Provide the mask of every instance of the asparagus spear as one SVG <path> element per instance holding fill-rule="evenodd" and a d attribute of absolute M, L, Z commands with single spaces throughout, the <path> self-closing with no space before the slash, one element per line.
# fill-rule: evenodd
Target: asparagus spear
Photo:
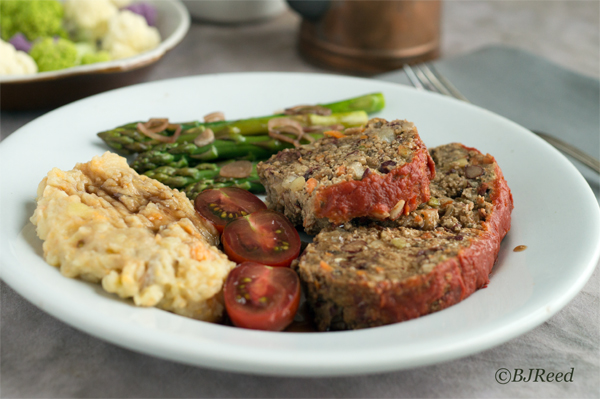
<path fill-rule="evenodd" d="M 204 180 L 213 179 L 219 175 L 219 166 L 215 164 L 204 163 L 194 166 L 196 167 L 185 167 L 177 168 L 170 166 L 162 166 L 145 172 L 144 175 L 155 179 L 172 188 L 181 188 L 194 183 Z"/>
<path fill-rule="evenodd" d="M 349 112 L 359 110 L 363 110 L 369 114 L 377 112 L 383 109 L 385 105 L 385 100 L 382 93 L 375 93 L 366 95 L 328 104 L 321 105 L 329 109 L 334 113 L 345 112 Z"/>
<path fill-rule="evenodd" d="M 240 143 L 224 140 L 217 140 L 206 146 L 199 147 L 192 143 L 184 143 L 162 144 L 151 150 L 138 155 L 130 166 L 139 173 L 143 173 L 160 167 L 183 168 L 210 161 L 229 159 L 263 160 L 283 149 L 293 147 L 293 144 L 274 139 L 269 136 L 254 136 L 247 138 L 246 142 Z M 315 133 L 308 134 L 315 139 L 321 138 L 323 134 Z"/>
<path fill-rule="evenodd" d="M 371 113 L 379 111 L 384 107 L 385 101 L 382 93 L 375 93 L 328 104 L 319 105 L 332 110 L 333 114 L 327 116 L 311 114 L 307 115 L 295 115 L 290 117 L 305 125 L 327 125 L 342 124 L 346 127 L 358 126 L 367 123 L 354 120 L 358 114 L 351 115 L 358 111 L 362 111 L 360 118 L 364 118 L 364 113 Z M 182 123 L 182 133 L 176 141 L 180 142 L 191 141 L 207 128 L 211 128 L 218 138 L 225 138 L 232 134 L 245 136 L 250 135 L 261 135 L 267 132 L 267 124 L 270 119 L 285 116 L 281 114 L 231 121 L 224 121 L 204 123 L 198 122 Z M 97 134 L 110 147 L 124 154 L 131 154 L 148 151 L 161 142 L 151 138 L 138 131 L 136 127 L 138 122 L 133 122 Z M 167 129 L 159 134 L 170 136 L 174 133 L 173 129 Z"/>
<path fill-rule="evenodd" d="M 233 186 L 245 189 L 255 193 L 263 193 L 266 189 L 260 184 L 255 163 L 253 167 L 251 174 L 245 178 L 236 179 L 230 178 L 224 178 L 219 175 L 221 167 L 225 164 L 203 163 L 192 167 L 175 168 L 168 166 L 163 166 L 143 173 L 147 176 L 155 179 L 172 188 L 181 189 L 192 201 L 198 193 L 209 188 L 228 187 Z"/>
<path fill-rule="evenodd" d="M 193 201 L 200 192 L 207 189 L 230 187 L 236 187 L 244 189 L 256 194 L 260 194 L 265 192 L 264 186 L 260 183 L 258 179 L 254 180 L 248 178 L 244 179 L 230 179 L 218 181 L 209 179 L 188 185 L 183 191 L 189 199 Z"/>

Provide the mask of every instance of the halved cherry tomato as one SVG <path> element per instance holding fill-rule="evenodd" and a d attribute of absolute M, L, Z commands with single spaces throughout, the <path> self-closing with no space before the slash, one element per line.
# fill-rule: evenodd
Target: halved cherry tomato
<path fill-rule="evenodd" d="M 224 299 L 228 315 L 235 326 L 252 329 L 275 331 L 281 331 L 292 322 L 299 306 L 300 294 L 300 281 L 296 273 L 290 268 L 272 267 L 252 262 L 246 262 L 233 269 L 229 274 L 224 287 Z"/>
<path fill-rule="evenodd" d="M 293 259 L 297 258 L 300 252 L 301 244 L 298 232 L 283 214 L 270 210 L 262 210 L 237 219 L 226 225 L 222 235 L 222 241 L 225 252 L 231 260 L 240 263 L 247 261 L 260 263 L 272 266 L 289 266 Z"/>
<path fill-rule="evenodd" d="M 202 191 L 195 199 L 195 208 L 198 213 L 213 223 L 219 232 L 222 233 L 225 225 L 231 221 L 256 211 L 266 209 L 266 205 L 256 196 L 246 190 L 234 187 L 225 187 L 227 188 L 210 189 Z"/>

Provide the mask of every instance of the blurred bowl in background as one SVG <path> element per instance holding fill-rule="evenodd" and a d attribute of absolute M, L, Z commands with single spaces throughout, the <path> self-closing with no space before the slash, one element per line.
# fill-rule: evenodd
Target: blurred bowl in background
<path fill-rule="evenodd" d="M 190 14 L 180 0 L 144 0 L 157 8 L 157 19 L 156 26 L 161 35 L 162 41 L 156 48 L 133 57 L 88 65 L 83 65 L 56 71 L 43 72 L 32 75 L 6 75 L 0 76 L 0 110 L 26 110 L 54 108 L 97 93 L 137 83 L 142 82 L 160 59 L 170 50 L 180 43 L 187 33 L 190 26 Z"/>
<path fill-rule="evenodd" d="M 228 24 L 235 24 L 249 22 L 254 22 L 273 17 L 283 12 L 287 7 L 284 0 L 187 0 L 183 0 L 191 15 L 195 19 L 204 21 Z"/>

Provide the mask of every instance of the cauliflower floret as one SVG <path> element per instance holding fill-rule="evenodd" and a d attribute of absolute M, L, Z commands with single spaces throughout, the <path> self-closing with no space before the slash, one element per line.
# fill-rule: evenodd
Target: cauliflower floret
<path fill-rule="evenodd" d="M 149 26 L 156 26 L 157 16 L 157 9 L 152 5 L 148 3 L 144 2 L 134 3 L 124 8 L 144 17 L 146 20 Z"/>
<path fill-rule="evenodd" d="M 127 6 L 131 3 L 131 0 L 111 0 L 111 1 L 118 9 L 123 8 Z"/>
<path fill-rule="evenodd" d="M 0 40 L 0 75 L 19 74 L 35 74 L 37 71 L 37 66 L 34 60 L 27 54 L 21 51 L 17 51 L 10 43 Z"/>
<path fill-rule="evenodd" d="M 159 44 L 161 39 L 158 30 L 154 27 L 148 26 L 145 18 L 132 12 L 127 10 L 123 10 L 116 16 L 110 20 L 109 24 L 108 31 L 102 42 L 102 47 L 110 53 L 113 59 L 119 59 L 133 56 L 155 48 Z"/>
<path fill-rule="evenodd" d="M 66 0 L 64 4 L 65 16 L 68 22 L 77 33 L 78 39 L 87 40 L 95 40 L 100 38 L 106 34 L 110 19 L 118 14 L 118 9 L 111 0 Z"/>

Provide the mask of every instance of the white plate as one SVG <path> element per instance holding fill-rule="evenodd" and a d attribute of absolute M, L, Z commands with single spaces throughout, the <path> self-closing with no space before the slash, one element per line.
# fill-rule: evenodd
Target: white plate
<path fill-rule="evenodd" d="M 9 285 L 35 305 L 67 323 L 97 337 L 133 350 L 176 361 L 218 369 L 276 375 L 318 376 L 376 372 L 427 365 L 472 354 L 507 341 L 541 324 L 568 303 L 586 283 L 600 256 L 600 212 L 593 193 L 578 171 L 554 148 L 516 124 L 472 105 L 390 83 L 364 79 L 324 75 L 272 73 L 251 73 L 190 77 L 149 83 L 100 94 L 57 109 L 24 126 L 0 144 L 1 222 L 0 226 L 1 276 Z M 417 319 L 389 326 L 355 331 L 311 334 L 259 332 L 199 322 L 156 309 L 141 309 L 105 293 L 97 286 L 62 277 L 56 269 L 46 264 L 41 256 L 41 243 L 28 219 L 33 211 L 37 184 L 53 166 L 69 170 L 78 162 L 85 162 L 107 149 L 94 133 L 128 122 L 166 116 L 175 121 L 194 120 L 212 111 L 223 110 L 229 118 L 256 116 L 297 104 L 334 101 L 376 91 L 384 92 L 388 105 L 379 116 L 390 119 L 405 118 L 415 122 L 426 145 L 431 146 L 457 141 L 494 155 L 504 172 L 515 199 L 512 229 L 504 240 L 489 286 L 452 308 Z M 527 251 L 515 253 L 511 250 L 518 245 L 528 245 Z"/>

